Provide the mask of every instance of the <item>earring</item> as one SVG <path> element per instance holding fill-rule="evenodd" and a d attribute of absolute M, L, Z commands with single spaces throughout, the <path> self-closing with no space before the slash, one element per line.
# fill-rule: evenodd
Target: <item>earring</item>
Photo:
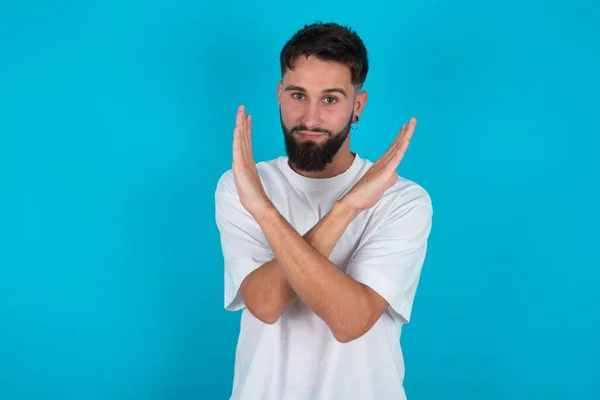
<path fill-rule="evenodd" d="M 354 118 L 352 125 L 352 129 L 354 130 L 358 129 L 359 125 L 359 117 L 357 114 Z"/>

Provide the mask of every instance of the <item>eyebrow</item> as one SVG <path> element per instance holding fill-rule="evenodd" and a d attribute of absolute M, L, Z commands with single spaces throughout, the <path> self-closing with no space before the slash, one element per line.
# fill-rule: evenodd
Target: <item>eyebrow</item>
<path fill-rule="evenodd" d="M 348 97 L 346 91 L 342 88 L 330 88 L 328 89 L 323 90 L 323 93 L 339 93 L 343 95 L 344 97 Z M 292 85 L 285 87 L 285 91 L 298 91 L 306 93 L 305 89 L 301 87 L 293 85 Z"/>

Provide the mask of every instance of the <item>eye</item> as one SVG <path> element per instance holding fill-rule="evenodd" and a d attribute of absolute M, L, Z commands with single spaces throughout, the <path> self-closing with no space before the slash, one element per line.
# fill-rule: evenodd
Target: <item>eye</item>
<path fill-rule="evenodd" d="M 325 98 L 325 102 L 328 104 L 333 104 L 337 102 L 337 98 L 329 96 Z"/>
<path fill-rule="evenodd" d="M 304 98 L 304 94 L 302 93 L 293 93 L 292 96 L 294 99 L 300 100 Z"/>

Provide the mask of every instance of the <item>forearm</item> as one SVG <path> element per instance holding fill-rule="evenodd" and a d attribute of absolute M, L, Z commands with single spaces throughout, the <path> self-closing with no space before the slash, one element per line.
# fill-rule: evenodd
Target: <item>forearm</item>
<path fill-rule="evenodd" d="M 295 300 L 297 297 L 276 257 L 251 273 L 243 281 L 240 289 L 246 305 L 251 313 L 264 322 L 269 324 L 276 322 L 287 306 Z M 338 221 L 334 218 L 323 218 L 301 238 L 313 249 L 321 254 L 324 258 L 328 258 L 343 234 L 350 221 Z"/>
<path fill-rule="evenodd" d="M 240 289 L 245 304 L 249 311 L 256 317 L 262 321 L 269 324 L 275 323 L 283 311 L 297 297 L 278 264 L 277 259 L 273 259 L 258 268 L 249 274 L 242 282 Z"/>
<path fill-rule="evenodd" d="M 320 250 L 327 250 L 331 251 L 350 223 L 359 213 L 339 202 L 332 209 L 308 235 L 310 241 L 322 246 L 312 246 L 290 226 L 288 222 L 273 208 L 257 216 L 257 220 L 273 250 L 280 267 L 292 289 L 315 313 L 326 322 L 338 340 L 345 341 L 355 332 L 363 330 L 363 326 L 369 319 L 370 310 L 369 299 L 364 286 L 347 275 L 329 260 Z"/>

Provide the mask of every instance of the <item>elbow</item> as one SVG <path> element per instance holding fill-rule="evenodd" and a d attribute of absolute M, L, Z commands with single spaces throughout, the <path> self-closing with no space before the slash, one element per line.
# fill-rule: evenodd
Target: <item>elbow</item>
<path fill-rule="evenodd" d="M 257 316 L 258 319 L 264 323 L 268 325 L 271 325 L 275 323 L 279 320 L 280 315 L 274 313 L 266 314 L 267 313 L 263 314 L 259 317 Z"/>
<path fill-rule="evenodd" d="M 333 335 L 337 342 L 344 344 L 349 343 L 359 338 L 364 335 L 364 332 L 359 332 L 341 331 L 337 330 L 339 331 L 333 331 Z"/>
<path fill-rule="evenodd" d="M 368 309 L 361 313 L 354 313 L 351 318 L 345 318 L 343 322 L 329 325 L 333 335 L 336 340 L 341 343 L 348 343 L 358 339 L 368 333 L 380 316 L 375 311 Z"/>
<path fill-rule="evenodd" d="M 341 343 L 348 343 L 358 339 L 369 332 L 374 325 L 388 306 L 388 302 L 380 296 L 373 296 L 369 294 L 373 293 L 372 289 L 368 294 L 362 298 L 366 301 L 359 302 L 359 306 L 354 307 L 339 319 L 338 323 L 329 325 L 336 340 Z"/>
<path fill-rule="evenodd" d="M 348 343 L 358 338 L 354 335 L 353 335 L 346 333 L 337 332 L 333 332 L 333 335 L 337 342 L 344 344 Z"/>
<path fill-rule="evenodd" d="M 262 306 L 259 307 L 247 305 L 248 311 L 256 318 L 262 322 L 266 324 L 271 325 L 277 322 L 280 318 L 281 314 L 280 310 L 274 309 L 268 307 Z"/>
<path fill-rule="evenodd" d="M 337 342 L 344 344 L 348 343 L 360 338 L 368 332 L 370 328 L 369 324 L 360 322 L 353 325 L 349 325 L 341 326 L 331 330 L 333 335 Z"/>

